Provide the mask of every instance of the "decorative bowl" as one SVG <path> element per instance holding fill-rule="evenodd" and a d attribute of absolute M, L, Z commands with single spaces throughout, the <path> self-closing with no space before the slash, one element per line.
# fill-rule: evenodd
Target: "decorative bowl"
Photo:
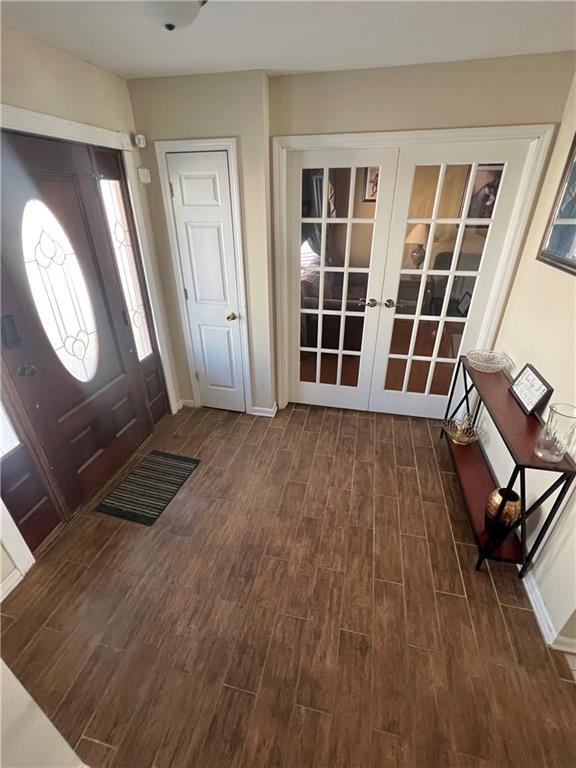
<path fill-rule="evenodd" d="M 463 419 L 452 419 L 443 422 L 442 427 L 454 444 L 459 445 L 467 445 L 477 441 L 485 437 L 486 433 L 483 429 L 473 424 L 470 416 L 467 416 Z"/>
<path fill-rule="evenodd" d="M 505 353 L 481 350 L 474 350 L 469 352 L 465 355 L 472 368 L 481 372 L 488 373 L 493 373 L 498 372 L 510 366 L 512 361 Z"/>

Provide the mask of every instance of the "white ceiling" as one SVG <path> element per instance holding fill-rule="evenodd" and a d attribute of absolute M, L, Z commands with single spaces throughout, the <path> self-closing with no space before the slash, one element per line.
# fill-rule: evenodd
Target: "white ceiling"
<path fill-rule="evenodd" d="M 191 27 L 169 33 L 142 15 L 138 2 L 92 2 L 2 2 L 2 22 L 113 72 L 129 78 L 151 76 L 262 69 L 272 73 L 323 71 L 460 60 L 576 49 L 576 3 L 545 1 L 521 2 L 430 2 L 299 1 L 265 0 L 258 2 L 210 0 Z"/>

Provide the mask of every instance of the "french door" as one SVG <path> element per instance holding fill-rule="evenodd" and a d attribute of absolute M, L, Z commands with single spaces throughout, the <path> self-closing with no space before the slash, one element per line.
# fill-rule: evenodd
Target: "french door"
<path fill-rule="evenodd" d="M 339 150 L 300 152 L 291 154 L 288 179 L 289 216 L 291 365 L 290 397 L 291 401 L 433 417 L 443 415 L 458 355 L 477 346 L 491 295 L 498 290 L 497 277 L 530 144 L 528 140 L 434 143 L 376 150 Z"/>

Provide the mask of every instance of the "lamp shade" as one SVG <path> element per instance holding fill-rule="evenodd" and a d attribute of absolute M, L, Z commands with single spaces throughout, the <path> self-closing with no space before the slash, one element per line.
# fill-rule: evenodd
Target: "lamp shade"
<path fill-rule="evenodd" d="M 416 245 L 420 244 L 425 245 L 428 240 L 429 230 L 429 226 L 421 223 L 419 223 L 414 225 L 408 233 L 406 237 L 406 243 Z"/>

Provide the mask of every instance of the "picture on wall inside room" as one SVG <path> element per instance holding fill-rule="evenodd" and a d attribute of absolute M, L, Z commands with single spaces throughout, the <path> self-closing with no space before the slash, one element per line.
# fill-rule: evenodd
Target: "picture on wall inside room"
<path fill-rule="evenodd" d="M 375 202 L 377 198 L 379 175 L 379 167 L 370 167 L 365 169 L 365 178 L 363 202 Z"/>
<path fill-rule="evenodd" d="M 576 136 L 575 134 L 563 174 L 537 258 L 539 260 L 557 268 L 576 275 Z"/>
<path fill-rule="evenodd" d="M 491 218 L 494 210 L 502 175 L 503 167 L 501 164 L 497 165 L 479 164 L 476 174 L 468 213 L 468 218 Z"/>

